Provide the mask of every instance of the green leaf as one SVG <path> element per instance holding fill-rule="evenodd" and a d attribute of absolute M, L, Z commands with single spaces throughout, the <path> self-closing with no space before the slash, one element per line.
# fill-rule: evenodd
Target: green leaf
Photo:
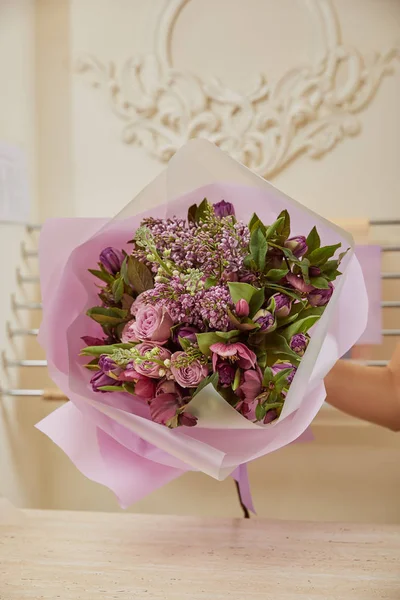
<path fill-rule="evenodd" d="M 279 292 L 284 294 L 296 300 L 301 300 L 301 295 L 292 290 L 290 290 L 284 287 L 277 284 L 271 283 L 270 284 L 269 282 L 265 284 L 265 288 L 275 290 L 275 292 Z"/>
<path fill-rule="evenodd" d="M 272 313 L 274 313 L 276 309 L 276 301 L 274 297 L 272 295 L 267 305 L 267 310 L 271 312 Z"/>
<path fill-rule="evenodd" d="M 303 278 L 305 283 L 308 284 L 310 283 L 309 273 L 309 269 L 310 263 L 307 258 L 303 258 L 300 262 L 299 266 L 301 270 Z"/>
<path fill-rule="evenodd" d="M 265 237 L 267 240 L 271 239 L 277 232 L 279 235 L 279 229 L 284 226 L 285 222 L 285 218 L 284 216 L 280 216 L 279 218 L 266 229 Z"/>
<path fill-rule="evenodd" d="M 286 368 L 288 369 L 284 369 L 277 373 L 277 374 L 274 378 L 275 389 L 277 393 L 280 393 L 285 387 L 289 387 L 287 380 L 288 375 L 292 372 L 293 368 Z"/>
<path fill-rule="evenodd" d="M 292 364 L 296 366 L 300 363 L 300 358 L 290 347 L 285 338 L 281 335 L 282 331 L 280 329 L 279 333 L 275 333 L 268 335 L 264 336 L 263 345 L 264 349 L 268 351 L 268 355 L 277 355 L 274 363 L 278 359 L 278 355 L 280 360 L 288 360 Z"/>
<path fill-rule="evenodd" d="M 327 274 L 325 274 L 326 279 L 329 281 L 333 281 L 343 273 L 337 270 L 336 271 L 330 272 Z"/>
<path fill-rule="evenodd" d="M 88 269 L 89 272 L 96 277 L 104 282 L 108 284 L 112 283 L 114 281 L 114 277 L 110 274 L 102 270 Z"/>
<path fill-rule="evenodd" d="M 237 368 L 235 373 L 235 377 L 232 386 L 233 391 L 236 391 L 240 384 L 241 378 L 241 372 L 240 368 Z"/>
<path fill-rule="evenodd" d="M 285 269 L 272 269 L 267 272 L 266 277 L 269 281 L 275 282 L 280 280 L 288 274 L 289 270 L 288 268 L 283 268 Z"/>
<path fill-rule="evenodd" d="M 80 356 L 99 356 L 103 354 L 111 354 L 114 350 L 118 348 L 123 349 L 128 349 L 133 348 L 136 344 L 124 343 L 119 343 L 119 344 L 96 346 L 88 346 L 83 348 L 80 352 Z"/>
<path fill-rule="evenodd" d="M 228 282 L 228 286 L 233 303 L 236 304 L 239 300 L 243 299 L 247 301 L 249 305 L 253 297 L 259 290 L 251 285 L 246 283 L 232 282 Z"/>
<path fill-rule="evenodd" d="M 204 287 L 206 290 L 217 285 L 218 281 L 216 277 L 208 277 L 205 282 Z"/>
<path fill-rule="evenodd" d="M 307 248 L 308 246 L 307 256 L 315 250 L 319 248 L 320 248 L 321 242 L 320 237 L 318 233 L 317 228 L 314 226 L 310 232 L 306 240 Z"/>
<path fill-rule="evenodd" d="M 274 376 L 273 375 L 272 369 L 268 366 L 267 366 L 264 371 L 263 379 L 262 384 L 263 387 L 268 387 L 268 384 L 272 381 Z"/>
<path fill-rule="evenodd" d="M 122 386 L 107 385 L 105 386 L 100 386 L 98 389 L 102 391 L 111 392 L 120 392 L 124 391 L 122 387 Z"/>
<path fill-rule="evenodd" d="M 300 319 L 290 325 L 286 328 L 279 331 L 287 340 L 291 339 L 293 335 L 300 333 L 305 333 L 320 319 L 321 315 L 312 315 Z"/>
<path fill-rule="evenodd" d="M 264 270 L 266 261 L 266 255 L 268 247 L 267 240 L 260 227 L 257 227 L 252 233 L 250 238 L 250 242 L 249 246 L 251 255 L 257 267 L 261 272 Z"/>
<path fill-rule="evenodd" d="M 264 418 L 266 414 L 266 409 L 262 404 L 258 404 L 255 411 L 256 420 L 258 421 L 262 421 Z"/>
<path fill-rule="evenodd" d="M 195 223 L 196 221 L 197 204 L 194 204 L 190 206 L 188 210 L 188 216 L 187 216 L 189 224 L 190 223 Z"/>
<path fill-rule="evenodd" d="M 115 302 L 118 303 L 121 301 L 124 291 L 124 281 L 122 277 L 118 277 L 114 282 L 112 286 L 112 293 L 114 297 Z"/>
<path fill-rule="evenodd" d="M 190 341 L 186 338 L 183 338 L 179 336 L 178 339 L 179 343 L 184 351 L 185 351 L 192 345 Z"/>
<path fill-rule="evenodd" d="M 94 307 L 89 309 L 86 314 L 95 321 L 103 325 L 107 325 L 113 327 L 127 321 L 128 311 L 116 308 Z"/>
<path fill-rule="evenodd" d="M 210 211 L 210 205 L 206 198 L 203 199 L 203 200 L 197 208 L 196 211 L 195 216 L 195 220 L 197 224 L 199 221 L 203 221 L 205 217 Z"/>
<path fill-rule="evenodd" d="M 232 331 L 222 332 L 215 332 L 215 335 L 222 339 L 226 341 L 229 341 L 240 335 L 240 331 L 238 330 L 230 330 Z"/>
<path fill-rule="evenodd" d="M 227 313 L 227 314 L 232 324 L 233 325 L 234 325 L 237 330 L 242 331 L 250 331 L 256 329 L 258 329 L 260 326 L 252 321 L 251 319 L 243 319 L 240 321 L 228 308 Z"/>
<path fill-rule="evenodd" d="M 257 270 L 257 266 L 254 260 L 250 254 L 244 258 L 243 263 L 244 266 L 252 271 L 256 271 Z"/>
<path fill-rule="evenodd" d="M 121 274 L 126 284 L 132 286 L 138 295 L 154 287 L 153 276 L 147 266 L 132 256 L 128 256 L 123 262 L 121 268 Z"/>
<path fill-rule="evenodd" d="M 311 265 L 316 266 L 320 266 L 326 263 L 328 259 L 332 257 L 335 253 L 338 248 L 341 247 L 341 243 L 337 243 L 339 244 L 318 248 L 311 252 L 308 256 Z"/>
<path fill-rule="evenodd" d="M 336 271 L 339 265 L 339 261 L 334 259 L 332 260 L 328 260 L 325 264 L 320 267 L 322 273 L 325 274 L 335 271 Z"/>
<path fill-rule="evenodd" d="M 217 336 L 215 332 L 209 332 L 205 333 L 196 334 L 197 342 L 199 346 L 200 351 L 206 356 L 211 356 L 210 346 L 216 343 L 221 342 L 221 338 Z"/>
<path fill-rule="evenodd" d="M 248 225 L 248 227 L 251 234 L 258 226 L 264 234 L 266 231 L 265 225 L 262 222 L 256 213 L 253 213 L 253 214 Z"/>
<path fill-rule="evenodd" d="M 131 383 L 125 382 L 124 382 L 122 386 L 123 390 L 128 393 L 134 395 L 135 395 L 135 385 Z"/>
<path fill-rule="evenodd" d="M 265 298 L 265 293 L 264 288 L 260 288 L 255 291 L 252 296 L 249 303 L 249 308 L 250 312 L 249 313 L 250 317 L 254 316 L 259 309 L 260 309 L 264 302 Z"/>
<path fill-rule="evenodd" d="M 315 288 L 320 289 L 328 289 L 329 287 L 327 280 L 323 277 L 319 276 L 320 277 L 314 277 L 310 278 L 310 282 Z"/>
<path fill-rule="evenodd" d="M 282 211 L 278 217 L 279 221 L 282 217 L 283 219 L 283 224 L 278 227 L 278 231 L 279 235 L 285 242 L 288 237 L 289 237 L 290 233 L 290 216 L 287 210 L 286 209 Z"/>
<path fill-rule="evenodd" d="M 341 263 L 343 259 L 350 250 L 350 248 L 347 248 L 347 250 L 339 254 L 338 260 L 338 264 L 340 264 Z"/>
<path fill-rule="evenodd" d="M 199 385 L 195 390 L 192 395 L 192 399 L 194 397 L 203 389 L 207 386 L 207 385 L 212 384 L 215 389 L 218 383 L 218 373 L 216 372 L 212 374 L 203 379 Z"/>

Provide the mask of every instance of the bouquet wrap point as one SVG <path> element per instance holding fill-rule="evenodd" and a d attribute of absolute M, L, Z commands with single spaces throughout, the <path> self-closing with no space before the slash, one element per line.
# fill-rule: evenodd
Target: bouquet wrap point
<path fill-rule="evenodd" d="M 41 234 L 39 255 L 43 305 L 43 319 L 39 339 L 46 352 L 50 376 L 71 401 L 39 423 L 38 427 L 66 452 L 73 462 L 87 477 L 112 489 L 123 506 L 127 506 L 188 470 L 199 470 L 219 480 L 231 475 L 241 484 L 243 502 L 252 510 L 246 468 L 248 462 L 293 442 L 310 439 L 309 426 L 325 400 L 326 394 L 323 379 L 338 359 L 354 345 L 366 328 L 368 305 L 362 272 L 355 256 L 353 239 L 347 233 L 285 195 L 206 141 L 196 140 L 187 144 L 173 157 L 167 168 L 113 219 L 54 219 L 45 223 Z M 300 235 L 316 226 L 324 245 L 340 244 L 349 250 L 341 264 L 341 275 L 335 283 L 334 292 L 322 316 L 312 329 L 312 335 L 289 389 L 279 418 L 268 424 L 247 420 L 209 384 L 190 400 L 188 408 L 197 419 L 197 426 L 171 429 L 150 419 L 147 405 L 137 397 L 124 393 L 96 394 L 90 385 L 90 373 L 83 368 L 88 359 L 80 355 L 82 336 L 98 336 L 98 325 L 86 317 L 86 311 L 96 304 L 97 291 L 88 268 L 95 264 L 104 247 L 118 247 L 130 253 L 128 242 L 145 217 L 169 218 L 176 217 L 185 218 L 188 208 L 205 198 L 212 204 L 228 199 L 235 206 L 237 218 L 247 222 L 256 212 L 264 223 L 272 223 L 283 209 L 290 213 L 292 235 Z"/>

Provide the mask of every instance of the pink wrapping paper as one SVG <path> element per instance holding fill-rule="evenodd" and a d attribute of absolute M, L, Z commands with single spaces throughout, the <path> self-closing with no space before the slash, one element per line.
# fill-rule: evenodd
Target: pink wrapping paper
<path fill-rule="evenodd" d="M 99 334 L 98 325 L 85 316 L 86 309 L 95 304 L 97 291 L 92 278 L 87 269 L 96 263 L 99 253 L 106 246 L 125 247 L 145 214 L 159 217 L 184 216 L 189 205 L 206 197 L 212 202 L 224 199 L 234 202 L 238 218 L 248 220 L 257 211 L 264 222 L 273 221 L 283 208 L 288 208 L 292 221 L 292 235 L 305 234 L 316 224 L 324 245 L 342 241 L 344 247 L 353 247 L 352 239 L 342 230 L 292 200 L 206 142 L 198 140 L 188 144 L 177 153 L 166 170 L 113 220 L 93 219 L 51 220 L 44 225 L 40 245 L 40 262 L 43 303 L 43 322 L 40 332 L 40 342 L 46 350 L 50 374 L 57 385 L 72 401 L 42 421 L 38 427 L 63 449 L 86 476 L 114 490 L 122 506 L 126 506 L 188 470 L 200 470 L 220 480 L 232 474 L 241 484 L 242 494 L 251 509 L 245 465 L 249 461 L 297 440 L 309 439 L 308 427 L 322 405 L 326 395 L 323 380 L 337 359 L 351 348 L 365 329 L 368 308 L 362 272 L 353 251 L 349 252 L 342 264 L 343 275 L 323 316 L 314 329 L 311 341 L 289 391 L 281 417 L 270 425 L 249 427 L 238 420 L 225 427 L 231 416 L 228 405 L 210 395 L 210 400 L 222 411 L 221 420 L 212 428 L 201 426 L 171 430 L 150 420 L 147 406 L 126 394 L 95 394 L 89 385 L 90 373 L 83 369 L 85 359 L 79 356 L 82 336 Z"/>

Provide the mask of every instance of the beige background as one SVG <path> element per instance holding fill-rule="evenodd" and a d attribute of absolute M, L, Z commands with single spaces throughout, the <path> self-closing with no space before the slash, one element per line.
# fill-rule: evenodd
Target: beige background
<path fill-rule="evenodd" d="M 76 73 L 77 60 L 88 54 L 102 65 L 115 64 L 119 70 L 128 58 L 154 53 L 158 20 L 172 2 L 129 0 L 3 0 L 0 6 L 0 75 L 8 90 L 0 99 L 0 138 L 22 145 L 29 159 L 33 201 L 32 218 L 41 221 L 50 216 L 113 215 L 164 167 L 144 148 L 122 142 L 123 121 L 114 114 L 107 72 L 104 87 L 94 90 L 87 75 Z M 290 446 L 249 466 L 258 514 L 283 518 L 400 522 L 398 499 L 400 488 L 400 436 L 354 421 L 326 408 L 315 421 L 315 443 Z M 258 73 L 264 73 L 272 85 L 295 66 L 312 64 L 321 51 L 324 32 L 311 20 L 308 0 L 252 0 L 245 3 L 238 0 L 192 0 L 185 3 L 171 31 L 170 50 L 173 66 L 206 81 L 216 75 L 229 89 L 246 94 Z M 346 137 L 317 160 L 303 154 L 270 177 L 274 184 L 324 215 L 335 219 L 399 217 L 400 69 L 393 60 L 394 71 L 382 79 L 368 105 L 355 116 L 361 131 L 353 137 Z M 33 428 L 33 424 L 55 407 L 39 399 L 3 399 L 0 405 L 0 492 L 19 506 L 116 510 L 116 503 L 110 492 L 86 480 L 52 444 Z M 353 46 L 366 61 L 360 72 L 367 82 L 371 77 L 367 59 L 374 53 L 393 48 L 400 37 L 400 3 L 396 0 L 336 0 L 331 3 L 320 0 L 321 5 L 329 4 L 340 26 L 345 58 Z M 239 515 L 232 482 L 219 483 L 199 474 L 189 474 L 133 506 L 133 511 L 190 514 Z M 43 356 L 34 341 L 11 348 L 2 321 L 15 320 L 9 309 L 9 295 L 15 286 L 14 269 L 21 261 L 17 247 L 25 232 L 0 226 L 2 293 L 0 297 L 0 346 L 13 356 L 37 358 Z M 1 375 L 7 385 L 25 387 L 52 385 L 40 371 L 23 370 Z M 345 61 L 337 74 L 338 86 L 345 82 L 353 63 Z M 387 282 L 385 296 L 400 298 L 397 282 Z M 380 240 L 398 239 L 398 232 L 383 230 L 375 234 Z M 36 325 L 41 315 L 20 314 L 21 322 Z M 398 311 L 384 316 L 386 326 L 399 324 Z M 33 300 L 38 293 L 35 286 L 16 292 Z M 376 356 L 388 356 L 395 342 L 392 338 Z M 34 258 L 22 268 L 36 272 Z M 394 265 L 394 256 L 385 258 L 387 268 Z M 185 94 L 190 95 L 194 89 L 188 84 Z M 322 96 L 328 92 L 321 81 Z M 37 240 L 28 239 L 33 248 Z"/>

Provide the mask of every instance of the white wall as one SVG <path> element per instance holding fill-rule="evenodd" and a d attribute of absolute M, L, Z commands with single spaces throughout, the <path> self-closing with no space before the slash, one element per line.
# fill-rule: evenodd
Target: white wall
<path fill-rule="evenodd" d="M 0 100 L 0 140 L 16 145 L 24 152 L 28 168 L 29 190 L 32 204 L 30 218 L 34 223 L 37 219 L 36 200 L 36 167 L 37 163 L 35 109 L 35 0 L 6 0 L 0 3 L 0 78 L 2 85 Z M 41 492 L 40 477 L 40 450 L 33 426 L 43 413 L 38 403 L 27 399 L 14 399 L 0 396 L 0 492 L 19 505 L 38 503 Z M 20 289 L 16 283 L 16 267 L 22 264 L 20 245 L 22 240 L 30 242 L 23 225 L 0 224 L 0 265 L 1 283 L 0 306 L 0 351 L 6 350 L 9 358 L 24 357 L 26 346 L 24 339 L 16 339 L 12 345 L 6 334 L 6 321 L 11 321 L 18 326 L 31 326 L 31 315 L 22 313 L 17 316 L 11 311 L 11 293 L 15 291 L 20 301 L 25 296 L 28 300 L 35 298 L 36 290 Z M 11 369 L 7 372 L 0 367 L 0 387 L 29 387 L 30 382 L 17 370 Z M 24 265 L 27 271 L 30 265 Z"/>

